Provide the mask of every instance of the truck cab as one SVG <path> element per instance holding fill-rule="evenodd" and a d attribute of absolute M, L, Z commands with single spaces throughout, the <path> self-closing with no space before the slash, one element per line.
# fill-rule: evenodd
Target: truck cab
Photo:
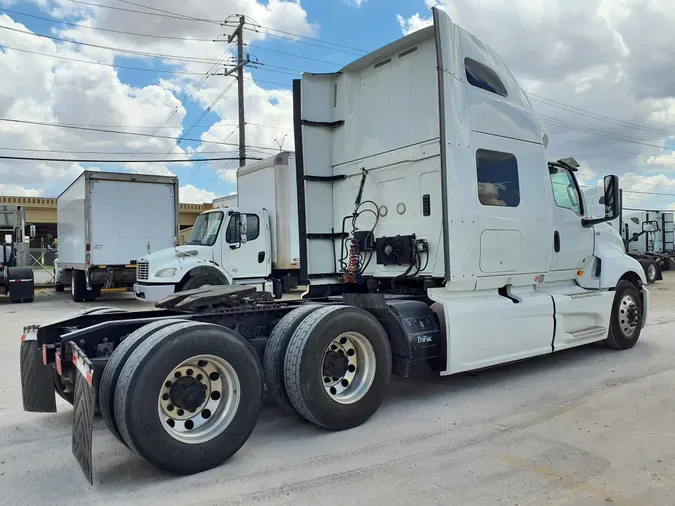
<path fill-rule="evenodd" d="M 207 285 L 247 284 L 256 286 L 256 290 L 273 292 L 274 288 L 269 278 L 272 269 L 271 254 L 271 243 L 268 211 L 264 209 L 232 208 L 215 208 L 199 215 L 185 244 L 144 255 L 138 260 L 134 290 L 137 299 L 156 302 L 176 292 L 198 288 Z"/>

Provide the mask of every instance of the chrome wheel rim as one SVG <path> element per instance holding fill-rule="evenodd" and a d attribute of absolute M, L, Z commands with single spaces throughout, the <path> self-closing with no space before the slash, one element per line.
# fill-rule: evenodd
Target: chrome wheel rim
<path fill-rule="evenodd" d="M 340 404 L 352 404 L 359 401 L 366 395 L 373 383 L 376 369 L 376 361 L 374 349 L 366 337 L 356 332 L 346 332 L 336 337 L 326 348 L 322 365 L 322 380 L 325 390 L 331 399 Z"/>
<path fill-rule="evenodd" d="M 620 302 L 618 315 L 617 316 L 619 325 L 623 334 L 628 337 L 632 337 L 637 327 L 638 319 L 638 306 L 632 295 L 624 295 Z"/>
<path fill-rule="evenodd" d="M 650 264 L 648 268 L 648 273 L 649 279 L 653 279 L 656 278 L 656 270 L 655 266 Z"/>
<path fill-rule="evenodd" d="M 200 444 L 215 438 L 229 426 L 237 412 L 240 400 L 240 384 L 238 376 L 233 367 L 223 358 L 212 355 L 198 355 L 185 360 L 172 370 L 161 386 L 158 401 L 158 413 L 163 427 L 170 436 L 181 442 L 189 444 Z"/>

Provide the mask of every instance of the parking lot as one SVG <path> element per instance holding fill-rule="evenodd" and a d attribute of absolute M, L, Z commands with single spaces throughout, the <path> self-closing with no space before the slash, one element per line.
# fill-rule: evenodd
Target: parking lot
<path fill-rule="evenodd" d="M 334 434 L 286 414 L 267 402 L 257 427 L 246 444 L 226 465 L 188 478 L 169 476 L 154 469 L 117 442 L 97 418 L 94 433 L 94 487 L 89 486 L 70 451 L 72 408 L 58 398 L 58 414 L 23 413 L 19 381 L 19 338 L 23 324 L 44 323 L 70 315 L 86 305 L 72 303 L 69 294 L 40 289 L 33 304 L 13 305 L 0 298 L 0 486 L 4 504 L 157 504 L 167 501 L 177 504 L 387 504 L 507 504 L 511 505 L 674 504 L 672 493 L 675 482 L 675 408 L 672 398 L 675 381 L 675 273 L 665 272 L 665 279 L 653 285 L 649 323 L 635 349 L 621 353 L 598 346 L 586 347 L 494 369 L 455 377 L 411 380 L 393 379 L 388 398 L 372 419 L 358 428 Z M 95 305 L 110 305 L 133 310 L 147 307 L 127 293 L 112 293 L 100 298 Z"/>

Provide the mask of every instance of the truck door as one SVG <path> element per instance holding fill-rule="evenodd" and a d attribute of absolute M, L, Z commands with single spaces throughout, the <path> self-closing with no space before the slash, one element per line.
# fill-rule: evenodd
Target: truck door
<path fill-rule="evenodd" d="M 260 212 L 250 213 L 235 213 L 231 215 L 226 231 L 225 238 L 226 245 L 223 249 L 223 268 L 231 272 L 234 279 L 264 278 L 270 275 L 271 263 L 271 256 L 269 222 L 267 211 L 261 210 Z"/>
<path fill-rule="evenodd" d="M 550 271 L 570 271 L 570 279 L 574 278 L 577 270 L 585 268 L 586 264 L 594 249 L 594 232 L 592 227 L 582 227 L 582 219 L 584 212 L 580 189 L 574 176 L 571 171 L 563 167 L 549 165 L 549 171 L 555 203 L 553 213 L 554 225 L 552 241 L 554 246 Z"/>

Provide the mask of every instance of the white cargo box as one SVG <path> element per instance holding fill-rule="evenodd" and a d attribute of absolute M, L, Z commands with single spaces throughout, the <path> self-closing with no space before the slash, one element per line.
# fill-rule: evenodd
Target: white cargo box
<path fill-rule="evenodd" d="M 82 269 L 91 266 L 116 266 L 133 264 L 143 254 L 173 246 L 178 235 L 179 225 L 178 177 L 91 171 L 85 171 L 57 198 L 58 241 L 58 259 L 60 267 Z"/>
<path fill-rule="evenodd" d="M 270 216 L 272 251 L 272 266 L 274 270 L 285 270 L 298 269 L 300 265 L 297 190 L 295 156 L 294 152 L 281 152 L 277 156 L 240 168 L 237 174 L 237 189 L 238 207 L 242 209 L 253 208 L 263 208 L 267 210 Z"/>

